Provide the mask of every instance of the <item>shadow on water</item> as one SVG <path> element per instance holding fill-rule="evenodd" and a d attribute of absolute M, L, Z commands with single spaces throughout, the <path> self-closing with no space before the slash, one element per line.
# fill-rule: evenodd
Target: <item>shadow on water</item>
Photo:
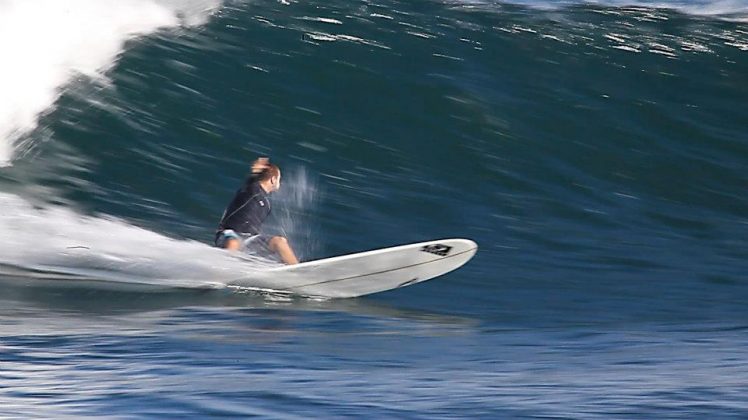
<path fill-rule="evenodd" d="M 354 317 L 389 319 L 429 323 L 452 327 L 476 325 L 476 321 L 468 318 L 447 315 L 426 311 L 395 307 L 363 298 L 349 299 L 313 299 L 289 295 L 250 290 L 220 289 L 160 288 L 135 285 L 108 285 L 104 282 L 90 281 L 71 281 L 64 279 L 43 279 L 15 276 L 0 277 L 0 287 L 3 291 L 0 306 L 6 310 L 21 309 L 25 312 L 40 315 L 60 313 L 87 316 L 110 316 L 133 315 L 155 312 L 178 312 L 182 310 L 192 310 L 235 313 L 248 313 L 260 314 L 280 311 L 295 312 L 318 312 L 341 313 Z"/>

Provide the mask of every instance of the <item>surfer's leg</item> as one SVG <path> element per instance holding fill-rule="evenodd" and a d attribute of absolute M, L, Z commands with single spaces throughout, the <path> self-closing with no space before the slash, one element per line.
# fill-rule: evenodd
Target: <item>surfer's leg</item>
<path fill-rule="evenodd" d="M 216 234 L 215 243 L 217 247 L 233 251 L 240 249 L 241 245 L 240 237 L 232 230 L 224 230 Z"/>
<path fill-rule="evenodd" d="M 241 242 L 237 239 L 230 239 L 226 241 L 224 245 L 224 249 L 228 250 L 233 251 L 239 250 L 241 246 Z"/>
<path fill-rule="evenodd" d="M 294 264 L 298 264 L 299 262 L 296 256 L 286 238 L 281 236 L 273 236 L 268 242 L 268 246 L 270 249 L 278 254 L 283 262 L 290 265 Z"/>

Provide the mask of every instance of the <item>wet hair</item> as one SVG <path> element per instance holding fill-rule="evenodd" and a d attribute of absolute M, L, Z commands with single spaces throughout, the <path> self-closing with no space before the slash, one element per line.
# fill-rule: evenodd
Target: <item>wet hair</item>
<path fill-rule="evenodd" d="M 258 181 L 264 181 L 268 180 L 273 177 L 280 176 L 280 170 L 278 166 L 273 164 L 268 164 L 268 167 L 261 172 L 257 176 Z"/>

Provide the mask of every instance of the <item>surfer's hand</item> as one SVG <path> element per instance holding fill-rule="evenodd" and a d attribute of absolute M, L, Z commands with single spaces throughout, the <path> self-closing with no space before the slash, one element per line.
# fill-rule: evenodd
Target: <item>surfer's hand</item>
<path fill-rule="evenodd" d="M 267 157 L 261 157 L 256 160 L 252 163 L 251 171 L 253 174 L 257 174 L 262 172 L 263 171 L 268 168 L 269 164 L 269 158 Z"/>

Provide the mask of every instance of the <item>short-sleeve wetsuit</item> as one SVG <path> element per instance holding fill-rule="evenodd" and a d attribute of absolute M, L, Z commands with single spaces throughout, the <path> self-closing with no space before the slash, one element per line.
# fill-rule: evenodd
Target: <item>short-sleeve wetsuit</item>
<path fill-rule="evenodd" d="M 219 245 L 219 240 L 225 231 L 230 230 L 243 237 L 247 237 L 259 235 L 263 223 L 271 211 L 271 206 L 268 195 L 260 185 L 256 176 L 250 176 L 236 193 L 234 197 L 224 212 L 218 227 L 216 234 L 216 245 Z"/>

